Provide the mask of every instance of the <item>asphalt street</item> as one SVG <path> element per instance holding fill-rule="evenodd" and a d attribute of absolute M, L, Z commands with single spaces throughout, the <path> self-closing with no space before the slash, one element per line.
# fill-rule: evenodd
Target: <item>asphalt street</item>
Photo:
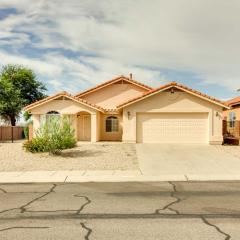
<path fill-rule="evenodd" d="M 0 240 L 57 239 L 75 239 L 105 239 L 131 239 L 198 240 L 219 240 L 240 239 L 240 182 L 138 182 L 134 183 L 65 183 L 53 184 L 49 183 L 43 184 L 0 184 Z"/>

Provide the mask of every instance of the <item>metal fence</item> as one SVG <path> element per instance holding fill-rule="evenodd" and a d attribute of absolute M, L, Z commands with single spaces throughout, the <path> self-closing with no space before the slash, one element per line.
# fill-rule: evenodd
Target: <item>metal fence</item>
<path fill-rule="evenodd" d="M 231 137 L 240 138 L 240 121 L 228 121 L 224 120 L 223 123 L 223 135 L 226 137 Z"/>
<path fill-rule="evenodd" d="M 24 128 L 19 126 L 0 126 L 0 141 L 12 141 L 17 140 L 24 139 Z"/>

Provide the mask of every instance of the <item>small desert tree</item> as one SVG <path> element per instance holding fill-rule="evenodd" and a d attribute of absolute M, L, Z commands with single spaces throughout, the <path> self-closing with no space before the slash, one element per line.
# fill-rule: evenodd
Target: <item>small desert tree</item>
<path fill-rule="evenodd" d="M 19 65 L 11 65 L 11 64 L 3 67 L 0 73 L 0 117 L 6 121 L 10 122 L 12 126 L 15 126 L 17 118 L 18 118 L 21 111 L 23 107 L 45 97 L 44 92 L 46 89 L 44 85 L 39 81 L 36 80 L 36 76 L 32 70 Z"/>

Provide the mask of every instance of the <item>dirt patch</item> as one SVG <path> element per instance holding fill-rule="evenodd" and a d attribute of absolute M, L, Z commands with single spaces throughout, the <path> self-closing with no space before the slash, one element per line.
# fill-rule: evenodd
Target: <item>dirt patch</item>
<path fill-rule="evenodd" d="M 0 171 L 23 171 L 46 170 L 52 171 L 59 170 L 134 170 L 138 169 L 138 161 L 137 161 L 135 144 L 115 143 L 106 143 L 80 144 L 75 148 L 63 151 L 60 155 L 54 156 L 49 155 L 48 153 L 34 154 L 26 152 L 22 149 L 22 142 L 16 143 L 0 143 Z"/>

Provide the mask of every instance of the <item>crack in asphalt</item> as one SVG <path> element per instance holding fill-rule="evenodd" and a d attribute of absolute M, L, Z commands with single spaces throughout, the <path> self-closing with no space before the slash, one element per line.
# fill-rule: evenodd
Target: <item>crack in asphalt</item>
<path fill-rule="evenodd" d="M 67 175 L 65 179 L 64 178 L 64 182 L 65 184 L 68 177 Z"/>
<path fill-rule="evenodd" d="M 0 191 L 3 193 L 7 193 L 7 191 L 2 188 L 0 188 Z"/>
<path fill-rule="evenodd" d="M 91 235 L 92 231 L 92 229 L 88 227 L 82 222 L 79 224 L 81 225 L 83 229 L 87 230 L 87 233 L 84 237 L 85 240 L 89 240 L 89 236 Z"/>
<path fill-rule="evenodd" d="M 182 201 L 182 199 L 176 195 L 177 191 L 177 187 L 176 186 L 173 182 L 169 181 L 169 184 L 171 184 L 173 188 L 173 191 L 171 193 L 171 197 L 175 198 L 176 200 L 172 202 L 171 202 L 162 208 L 155 211 L 156 214 L 162 214 L 159 212 L 167 209 L 174 212 L 178 215 L 180 215 L 180 212 L 177 210 L 172 208 L 171 206 L 178 203 Z M 209 222 L 204 215 L 200 215 L 198 216 L 205 224 L 214 228 L 221 234 L 225 236 L 225 240 L 230 240 L 231 238 L 232 237 L 228 234 L 224 232 L 217 226 Z"/>
<path fill-rule="evenodd" d="M 20 229 L 47 229 L 51 227 L 10 227 L 8 228 L 0 229 L 0 232 L 7 231 L 7 230 Z"/>
<path fill-rule="evenodd" d="M 27 203 L 22 206 L 15 208 L 13 208 L 1 211 L 0 214 L 3 213 L 14 210 L 20 210 L 20 213 L 26 213 L 24 212 L 33 213 L 45 213 L 62 212 L 67 212 L 71 213 L 72 212 L 77 212 L 73 214 L 80 214 L 80 213 L 85 207 L 87 205 L 91 203 L 91 200 L 86 196 L 79 195 L 77 194 L 72 196 L 76 197 L 83 198 L 87 201 L 77 210 L 75 209 L 68 209 L 70 210 L 63 209 L 51 211 L 44 210 L 36 211 L 27 210 L 26 207 L 30 205 L 34 202 L 37 201 L 42 198 L 48 195 L 53 192 L 56 187 L 60 186 L 61 185 L 54 184 L 53 185 L 49 191 L 44 193 L 44 194 L 34 199 L 33 199 Z M 60 184 L 63 185 L 65 184 Z"/>
<path fill-rule="evenodd" d="M 169 203 L 162 208 L 158 209 L 156 209 L 155 214 L 161 214 L 160 212 L 165 210 L 167 209 L 175 213 L 175 214 L 179 214 L 181 213 L 177 210 L 172 208 L 171 206 L 180 202 L 182 199 L 180 198 L 176 195 L 177 191 L 176 185 L 172 182 L 170 181 L 168 182 L 171 186 L 172 184 L 173 190 L 170 195 L 171 197 L 177 199 Z"/>
<path fill-rule="evenodd" d="M 24 205 L 20 207 L 19 208 L 21 213 L 23 213 L 27 211 L 26 207 L 30 205 L 36 201 L 37 201 L 42 198 L 48 195 L 53 192 L 54 192 L 54 190 L 57 186 L 58 185 L 54 184 L 53 185 L 49 191 L 38 197 L 30 201 Z"/>
<path fill-rule="evenodd" d="M 91 200 L 86 196 L 76 194 L 76 195 L 73 196 L 76 197 L 83 198 L 87 201 L 76 211 L 76 214 L 80 214 L 83 209 L 89 204 L 91 203 Z"/>
<path fill-rule="evenodd" d="M 59 209 L 57 210 L 35 210 L 37 211 L 28 210 L 25 212 L 32 213 L 50 213 L 65 212 L 69 212 L 71 215 L 71 212 L 75 212 L 78 210 L 74 209 L 70 210 L 72 209 L 65 210 L 67 209 L 61 209 L 63 210 Z"/>
<path fill-rule="evenodd" d="M 54 192 L 54 189 L 58 186 L 57 184 L 53 184 L 53 185 L 48 192 L 46 192 L 42 195 L 34 199 L 33 199 L 27 203 L 19 207 L 8 209 L 1 211 L 0 210 L 0 214 L 15 210 L 20 210 L 20 213 L 23 213 L 27 211 L 26 207 L 33 203 L 34 202 L 48 195 L 53 192 Z"/>
<path fill-rule="evenodd" d="M 4 213 L 15 210 L 20 209 L 18 208 L 10 208 L 12 209 L 8 209 L 1 211 L 0 210 L 0 214 Z"/>
<path fill-rule="evenodd" d="M 217 231 L 218 232 L 223 235 L 225 236 L 225 240 L 230 240 L 231 238 L 232 237 L 228 234 L 224 232 L 217 226 L 211 223 L 203 216 L 201 216 L 202 221 L 207 225 L 212 227 L 216 229 Z"/>
<path fill-rule="evenodd" d="M 165 218 L 163 217 L 170 218 L 196 218 L 201 219 L 203 223 L 215 229 L 220 234 L 224 235 L 225 240 L 230 240 L 231 236 L 219 228 L 218 226 L 211 223 L 206 219 L 222 218 L 231 217 L 231 218 L 235 217 L 239 218 L 240 215 L 228 214 L 185 214 L 181 213 L 176 209 L 172 206 L 180 202 L 185 199 L 180 198 L 177 194 L 178 193 L 176 184 L 171 181 L 167 182 L 172 186 L 173 190 L 171 191 L 170 196 L 176 200 L 169 203 L 162 208 L 155 210 L 155 213 L 145 214 L 82 214 L 83 209 L 88 205 L 93 202 L 86 196 L 78 194 L 72 196 L 85 199 L 85 203 L 82 204 L 78 210 L 67 210 L 45 211 L 28 211 L 27 207 L 36 201 L 54 192 L 55 188 L 60 185 L 66 185 L 64 184 L 53 184 L 49 191 L 36 198 L 33 199 L 27 203 L 20 207 L 3 210 L 0 214 L 6 212 L 13 210 L 20 210 L 21 213 L 28 212 L 59 212 L 61 211 L 70 212 L 74 211 L 74 213 L 66 215 L 61 215 L 60 218 L 76 218 L 84 220 L 89 219 L 123 219 L 134 218 L 132 219 L 141 218 Z M 89 236 L 91 235 L 93 230 L 87 226 L 84 222 L 79 223 L 87 232 L 84 238 L 87 240 L 89 240 Z M 30 229 L 46 228 L 50 227 L 15 227 L 11 227 L 3 229 L 0 229 L 0 232 L 9 230 L 14 229 L 28 228 Z M 42 218 L 46 219 L 51 217 L 49 214 L 48 216 L 44 216 L 36 217 L 38 216 L 24 217 L 25 216 L 19 218 L 29 218 L 33 219 Z M 175 213 L 176 214 L 161 213 L 167 209 Z M 1 188 L 0 187 L 0 191 L 4 193 L 4 194 L 8 192 Z M 53 216 L 56 218 L 57 216 Z"/>

